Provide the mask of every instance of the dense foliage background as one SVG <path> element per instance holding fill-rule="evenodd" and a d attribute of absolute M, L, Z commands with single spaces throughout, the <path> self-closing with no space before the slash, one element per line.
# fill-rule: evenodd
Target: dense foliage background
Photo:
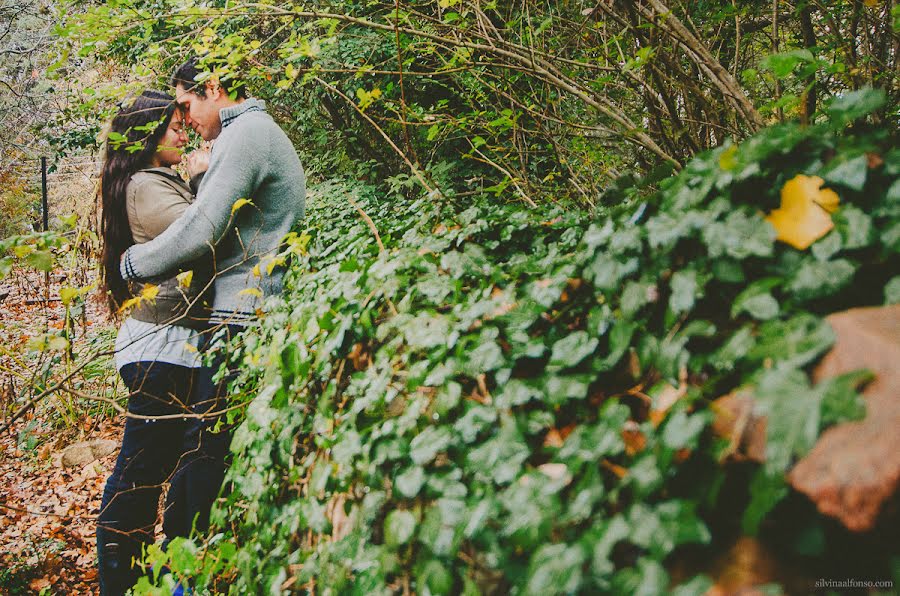
<path fill-rule="evenodd" d="M 308 214 L 273 263 L 288 266 L 288 291 L 269 304 L 261 325 L 234 346 L 235 396 L 253 403 L 235 416 L 234 460 L 213 534 L 151 551 L 147 560 L 174 573 L 142 582 L 142 593 L 180 577 L 215 593 L 302 591 L 336 593 L 704 593 L 713 584 L 711 565 L 742 535 L 754 535 L 772 546 L 793 572 L 774 578 L 790 592 L 808 591 L 811 579 L 845 572 L 887 578 L 900 567 L 897 549 L 878 531 L 854 538 L 788 487 L 784 476 L 826 427 L 866 414 L 857 390 L 870 378 L 864 371 L 813 385 L 807 373 L 835 341 L 825 316 L 840 309 L 900 302 L 900 152 L 896 147 L 899 8 L 886 1 L 690 2 L 344 2 L 268 3 L 117 0 L 54 5 L 59 25 L 48 77 L 77 82 L 79 100 L 39 127 L 61 155 L 96 151 L 103 121 L 129 91 L 158 86 L 189 51 L 205 57 L 211 76 L 244 80 L 291 135 L 313 180 Z M 764 462 L 748 460 L 734 438 L 713 433 L 717 397 L 745 394 L 768 419 Z M 5 263 L 60 249 L 56 236 L 7 238 Z M 815 214 L 823 227 L 811 235 L 777 214 L 792 202 Z"/>
<path fill-rule="evenodd" d="M 692 155 L 786 118 L 810 122 L 822 117 L 821 108 L 837 93 L 873 85 L 889 92 L 888 108 L 873 118 L 895 123 L 897 55 L 896 10 L 890 2 L 825 0 L 816 2 L 595 2 L 466 2 L 455 0 L 424 2 L 203 3 L 167 1 L 66 5 L 59 33 L 71 41 L 69 61 L 59 75 L 72 76 L 81 62 L 108 59 L 131 66 L 136 85 L 156 84 L 189 51 L 208 56 L 216 76 L 245 78 L 254 93 L 269 100 L 315 172 L 341 172 L 373 182 L 471 192 L 492 191 L 501 197 L 532 203 L 570 200 L 592 206 L 610 181 L 630 172 L 646 172 L 661 164 L 683 165 Z M 95 111 L 103 103 L 89 102 L 85 108 Z M 117 80 L 112 95 L 123 92 Z"/>
<path fill-rule="evenodd" d="M 217 590 L 279 590 L 281 586 L 360 594 L 412 590 L 424 593 L 530 593 L 703 594 L 713 583 L 699 572 L 740 533 L 769 532 L 795 567 L 791 591 L 808 589 L 809 579 L 863 566 L 875 576 L 889 576 L 895 549 L 883 545 L 848 556 L 846 535 L 806 506 L 787 505 L 788 514 L 769 516 L 789 494 L 784 474 L 826 426 L 865 414 L 855 389 L 867 378 L 864 371 L 811 386 L 805 371 L 835 340 L 822 315 L 839 308 L 897 302 L 896 252 L 900 246 L 900 155 L 885 130 L 861 128 L 847 135 L 843 125 L 873 102 L 872 94 L 858 94 L 834 106 L 832 125 L 772 127 L 744 142 L 700 155 L 658 192 L 631 187 L 612 205 L 590 215 L 550 208 L 531 212 L 482 200 L 467 207 L 452 202 L 404 201 L 346 181 L 319 185 L 308 221 L 290 241 L 290 290 L 234 353 L 243 374 L 235 389 L 255 397 L 235 437 L 229 490 L 218 514 L 221 532 L 200 556 L 190 543 L 155 555 L 189 577 L 198 574 Z M 842 195 L 835 230 L 805 253 L 779 242 L 761 214 L 779 205 L 780 190 L 798 173 L 823 176 Z M 712 435 L 713 399 L 735 390 L 751 393 L 769 420 L 765 464 L 726 466 L 738 446 Z M 383 250 L 345 198 L 350 192 L 378 225 Z M 866 154 L 883 155 L 884 165 L 871 169 Z"/>

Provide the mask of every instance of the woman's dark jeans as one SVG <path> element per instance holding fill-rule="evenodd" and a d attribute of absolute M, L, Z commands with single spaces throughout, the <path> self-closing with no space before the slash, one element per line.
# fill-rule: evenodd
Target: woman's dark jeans
<path fill-rule="evenodd" d="M 123 366 L 120 373 L 130 392 L 128 411 L 141 416 L 176 416 L 172 419 L 150 421 L 129 417 L 126 421 L 122 447 L 113 472 L 105 487 L 97 528 L 99 574 L 101 594 L 118 596 L 134 585 L 142 572 L 132 567 L 132 560 L 140 558 L 142 546 L 153 542 L 160 493 L 164 483 L 169 483 L 162 526 L 167 540 L 189 536 L 192 528 L 201 533 L 208 529 L 210 509 L 222 486 L 231 437 L 231 428 L 221 424 L 213 431 L 222 418 L 217 414 L 227 407 L 226 385 L 234 376 L 230 374 L 218 382 L 212 381 L 223 358 L 216 354 L 211 366 L 192 369 L 165 363 L 142 362 Z M 242 328 L 229 326 L 225 328 L 228 336 L 240 332 Z M 201 418 L 180 418 L 187 412 L 205 415 Z M 206 333 L 203 343 L 210 341 L 212 334 Z"/>
<path fill-rule="evenodd" d="M 171 481 L 184 450 L 184 439 L 191 419 L 176 417 L 190 411 L 188 401 L 196 388 L 198 370 L 161 362 L 140 362 L 123 366 L 120 373 L 129 391 L 128 412 L 140 416 L 175 416 L 175 418 L 151 420 L 132 417 L 126 419 L 122 445 L 114 469 L 105 486 L 97 527 L 99 577 L 102 595 L 118 596 L 133 586 L 141 574 L 140 569 L 132 566 L 132 561 L 140 558 L 143 545 L 153 542 L 160 495 L 164 484 Z M 178 497 L 177 491 L 169 490 L 165 505 L 164 530 L 167 536 L 187 535 L 182 522 L 187 516 L 184 499 Z"/>

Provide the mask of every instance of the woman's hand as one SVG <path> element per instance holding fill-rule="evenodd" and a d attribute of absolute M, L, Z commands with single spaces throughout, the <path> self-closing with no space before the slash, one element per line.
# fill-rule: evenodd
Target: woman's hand
<path fill-rule="evenodd" d="M 205 172 L 209 168 L 210 152 L 206 149 L 197 149 L 186 156 L 186 164 L 188 175 L 192 178 L 198 174 Z"/>

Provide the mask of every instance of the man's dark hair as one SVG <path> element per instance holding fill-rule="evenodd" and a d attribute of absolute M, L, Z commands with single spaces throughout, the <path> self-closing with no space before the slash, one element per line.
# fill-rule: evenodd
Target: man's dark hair
<path fill-rule="evenodd" d="M 170 84 L 173 88 L 180 84 L 188 91 L 192 92 L 201 97 L 206 97 L 206 91 L 205 82 L 198 82 L 197 77 L 200 75 L 209 71 L 205 66 L 197 66 L 201 63 L 198 57 L 191 57 L 177 68 L 170 80 Z M 246 90 L 245 83 L 238 79 L 231 77 L 219 79 L 219 85 L 227 94 L 232 95 L 237 98 L 246 98 Z"/>

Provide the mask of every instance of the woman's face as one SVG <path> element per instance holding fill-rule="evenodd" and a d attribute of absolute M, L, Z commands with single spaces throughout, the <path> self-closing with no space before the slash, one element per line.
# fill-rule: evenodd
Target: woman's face
<path fill-rule="evenodd" d="M 182 148 L 188 141 L 186 132 L 184 128 L 183 117 L 180 111 L 176 111 L 171 120 L 164 135 L 159 142 L 154 161 L 156 166 L 173 166 L 181 162 L 182 156 Z"/>

